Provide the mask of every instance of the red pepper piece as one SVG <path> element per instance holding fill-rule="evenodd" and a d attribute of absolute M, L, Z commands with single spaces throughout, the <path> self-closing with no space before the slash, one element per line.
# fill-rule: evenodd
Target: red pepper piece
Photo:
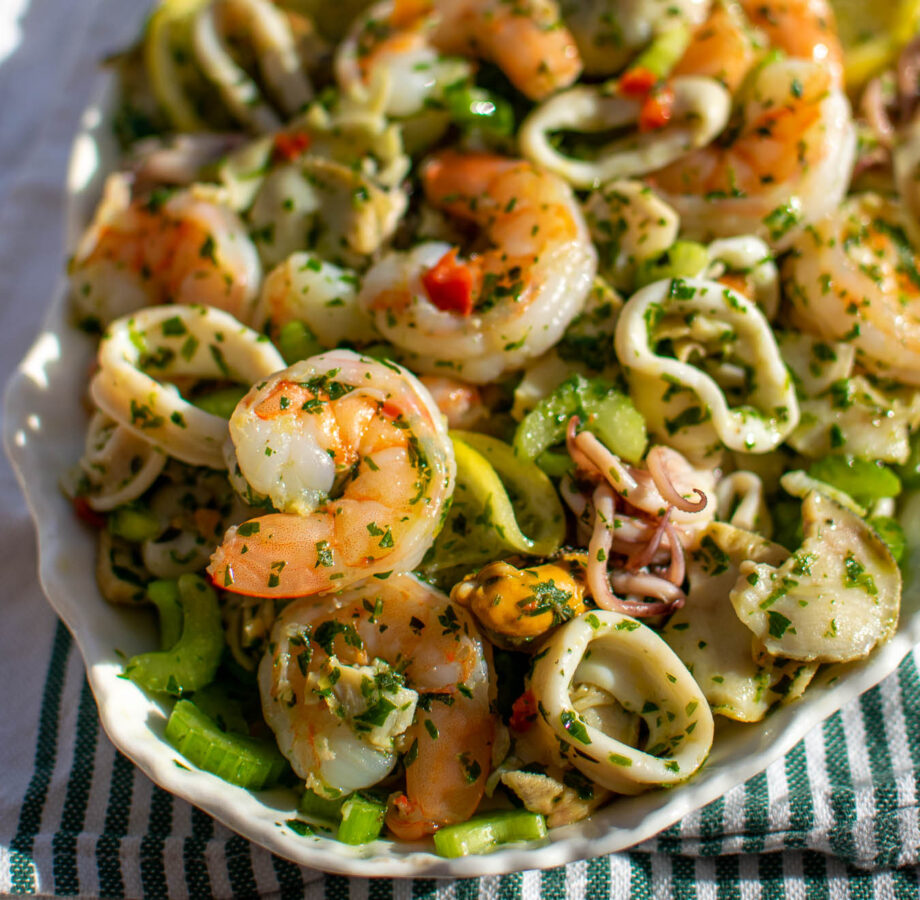
<path fill-rule="evenodd" d="M 639 117 L 639 132 L 648 132 L 663 128 L 671 119 L 673 114 L 674 98 L 673 90 L 669 86 L 665 86 L 648 95 L 643 103 Z"/>
<path fill-rule="evenodd" d="M 536 721 L 537 709 L 536 701 L 532 691 L 528 690 L 516 699 L 512 707 L 512 714 L 509 721 L 510 728 L 519 733 L 527 732 Z"/>
<path fill-rule="evenodd" d="M 86 498 L 81 496 L 73 499 L 73 505 L 74 511 L 78 519 L 95 528 L 100 529 L 106 526 L 106 520 L 104 516 L 94 510 L 89 504 Z"/>
<path fill-rule="evenodd" d="M 456 313 L 466 317 L 471 314 L 473 307 L 473 274 L 470 267 L 457 261 L 457 248 L 452 248 L 432 267 L 425 272 L 422 277 L 423 286 L 432 304 L 442 311 Z"/>
<path fill-rule="evenodd" d="M 637 67 L 628 70 L 620 77 L 618 87 L 621 95 L 636 98 L 642 98 L 649 94 L 658 82 L 659 78 L 655 73 L 648 69 L 641 67 Z"/>
<path fill-rule="evenodd" d="M 276 134 L 274 140 L 273 155 L 276 161 L 290 162 L 296 160 L 311 146 L 312 138 L 307 132 L 299 132 L 287 133 L 283 132 Z"/>

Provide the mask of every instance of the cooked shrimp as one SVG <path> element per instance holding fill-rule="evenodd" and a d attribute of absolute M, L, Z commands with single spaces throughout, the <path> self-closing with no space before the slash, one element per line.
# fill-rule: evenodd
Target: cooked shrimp
<path fill-rule="evenodd" d="M 838 209 L 798 236 L 783 271 L 794 324 L 826 340 L 841 340 L 853 344 L 859 364 L 879 375 L 920 386 L 920 288 L 917 270 L 920 257 L 910 240 L 911 226 L 908 213 L 899 202 L 868 193 L 852 197 Z"/>
<path fill-rule="evenodd" d="M 525 162 L 486 154 L 461 154 L 448 150 L 429 160 L 422 173 L 427 200 L 449 214 L 480 226 L 492 247 L 460 261 L 456 249 L 442 242 L 421 243 L 408 253 L 391 253 L 367 272 L 358 302 L 374 315 L 378 330 L 401 349 L 413 368 L 426 373 L 450 374 L 475 383 L 490 382 L 506 371 L 517 369 L 555 344 L 586 301 L 596 269 L 596 253 L 576 199 L 564 181 Z"/>
<path fill-rule="evenodd" d="M 693 75 L 711 77 L 725 86 L 733 94 L 757 60 L 758 48 L 750 28 L 739 6 L 733 3 L 715 3 L 706 19 L 696 30 L 682 57 L 672 72 L 673 76 Z"/>
<path fill-rule="evenodd" d="M 227 532 L 208 569 L 217 584 L 232 592 L 265 597 L 304 596 L 341 588 L 375 575 L 414 569 L 434 539 L 453 488 L 455 472 L 454 452 L 438 411 L 426 388 L 410 373 L 390 362 L 382 363 L 339 349 L 299 362 L 255 386 L 238 405 L 229 423 L 238 468 L 253 492 L 268 497 L 279 512 L 251 520 Z"/>
<path fill-rule="evenodd" d="M 763 58 L 764 45 L 738 5 L 718 3 L 693 36 L 658 98 L 649 106 L 650 96 L 638 87 L 646 76 L 656 79 L 641 63 L 619 80 L 602 85 L 580 85 L 557 94 L 536 108 L 521 125 L 519 140 L 524 156 L 565 178 L 578 188 L 591 188 L 617 178 L 636 177 L 669 167 L 681 172 L 691 151 L 709 147 L 730 123 L 731 92 L 737 92 L 755 64 Z M 832 20 L 821 17 L 822 0 L 751 4 L 751 15 L 760 20 L 770 19 L 772 8 L 777 7 L 777 18 L 788 30 L 797 16 L 802 20 L 794 36 L 771 24 L 770 41 L 793 56 L 819 62 L 838 88 L 841 83 L 838 43 L 835 58 L 829 42 L 836 41 Z M 614 138 L 588 152 L 588 158 L 569 155 L 557 140 L 567 133 L 601 134 L 612 133 Z M 680 19 L 668 20 L 658 9 L 658 31 L 667 39 Z M 639 0 L 645 16 L 651 15 L 652 0 Z M 628 8 L 627 17 L 635 12 L 630 2 L 609 5 Z M 683 34 L 685 29 L 676 29 L 670 35 Z M 707 194 L 723 188 L 706 188 Z M 755 161 L 763 147 L 752 154 Z"/>
<path fill-rule="evenodd" d="M 443 376 L 426 375 L 419 379 L 430 392 L 439 409 L 446 418 L 450 429 L 468 429 L 488 416 L 488 410 L 484 404 L 479 388 L 461 380 Z"/>
<path fill-rule="evenodd" d="M 278 740 L 279 747 L 308 787 L 320 793 L 331 788 L 345 793 L 376 784 L 394 768 L 400 748 L 406 768 L 406 792 L 392 800 L 386 822 L 399 839 L 419 839 L 444 825 L 469 819 L 481 799 L 489 769 L 496 717 L 490 710 L 492 688 L 489 652 L 470 613 L 435 589 L 405 574 L 351 589 L 335 599 L 339 606 L 331 611 L 328 598 L 304 599 L 287 606 L 274 627 L 271 644 L 274 651 L 263 658 L 259 672 L 263 711 Z"/>
<path fill-rule="evenodd" d="M 837 34 L 833 11 L 826 0 L 743 0 L 739 3 L 714 3 L 707 19 L 696 31 L 682 58 L 674 69 L 673 75 L 701 75 L 716 78 L 733 92 L 740 87 L 744 78 L 762 54 L 764 37 L 769 46 L 782 51 L 791 58 L 812 60 L 828 70 L 837 86 L 842 86 L 842 50 Z"/>
<path fill-rule="evenodd" d="M 647 179 L 678 212 L 686 237 L 701 239 L 739 234 L 756 234 L 776 247 L 785 248 L 795 231 L 837 207 L 847 189 L 855 152 L 855 132 L 847 99 L 836 85 L 828 68 L 810 61 L 787 59 L 766 63 L 752 78 L 742 110 L 741 123 L 724 140 L 696 150 L 651 176 Z"/>
<path fill-rule="evenodd" d="M 377 337 L 368 313 L 357 305 L 358 276 L 352 271 L 337 266 L 314 253 L 300 251 L 293 253 L 268 273 L 253 312 L 253 327 L 277 340 L 286 324 L 302 321 L 323 346 L 334 347 L 346 341 L 362 344 L 369 343 Z"/>
<path fill-rule="evenodd" d="M 709 0 L 560 0 L 563 17 L 577 43 L 586 73 L 596 76 L 610 75 L 622 69 L 635 54 L 651 41 L 654 36 L 683 24 L 696 25 L 704 20 L 710 5 Z"/>
<path fill-rule="evenodd" d="M 466 61 L 442 56 L 431 40 L 431 17 L 425 8 L 403 14 L 404 4 L 385 1 L 372 7 L 358 20 L 348 36 L 340 44 L 335 57 L 335 72 L 337 80 L 348 96 L 372 101 L 379 90 L 382 94 L 384 111 L 387 115 L 402 118 L 418 114 L 448 86 L 469 77 L 470 67 Z"/>
<path fill-rule="evenodd" d="M 843 51 L 837 32 L 836 19 L 831 3 L 825 0 L 741 0 L 740 4 L 751 23 L 763 33 L 771 46 L 781 50 L 793 58 L 811 60 L 825 67 L 831 73 L 835 86 L 843 86 Z"/>
<path fill-rule="evenodd" d="M 504 73 L 515 87 L 532 100 L 538 100 L 573 83 L 581 73 L 581 60 L 574 40 L 562 21 L 557 3 L 553 0 L 516 0 L 512 3 L 502 0 L 435 0 L 436 22 L 432 38 L 435 45 L 443 52 L 474 56 L 494 62 Z"/>
<path fill-rule="evenodd" d="M 336 58 L 336 74 L 340 84 L 349 92 L 359 91 L 381 70 L 389 80 L 387 111 L 396 115 L 410 115 L 424 108 L 425 100 L 448 84 L 457 82 L 469 73 L 468 67 L 458 68 L 456 60 L 443 59 L 440 54 L 479 58 L 495 63 L 517 89 L 531 99 L 538 100 L 573 83 L 581 72 L 581 62 L 575 40 L 562 22 L 556 0 L 517 0 L 512 5 L 505 0 L 435 0 L 419 3 L 394 1 L 375 5 L 342 44 Z"/>
<path fill-rule="evenodd" d="M 233 210 L 197 194 L 194 188 L 154 193 L 132 201 L 130 177 L 118 172 L 107 179 L 103 199 L 90 226 L 80 243 L 70 267 L 70 279 L 79 316 L 101 325 L 146 306 L 165 303 L 202 304 L 223 309 L 245 323 L 259 287 L 262 275 L 259 257 L 243 223 Z"/>

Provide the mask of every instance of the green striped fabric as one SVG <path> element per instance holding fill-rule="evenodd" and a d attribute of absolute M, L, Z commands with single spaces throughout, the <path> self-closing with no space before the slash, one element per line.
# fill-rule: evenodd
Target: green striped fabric
<path fill-rule="evenodd" d="M 920 767 L 920 655 L 915 651 L 893 676 L 826 721 L 768 770 L 629 853 L 615 854 L 554 869 L 469 880 L 369 880 L 327 876 L 295 865 L 245 841 L 193 807 L 156 787 L 111 745 L 101 730 L 81 662 L 66 628 L 58 622 L 50 650 L 34 750 L 34 765 L 14 834 L 0 849 L 0 893 L 122 898 L 245 897 L 410 898 L 500 899 L 521 897 L 752 898 L 917 897 L 920 893 L 918 790 Z"/>

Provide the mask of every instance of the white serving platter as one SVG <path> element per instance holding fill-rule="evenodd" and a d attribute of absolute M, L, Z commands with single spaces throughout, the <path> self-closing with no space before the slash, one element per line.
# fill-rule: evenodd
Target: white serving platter
<path fill-rule="evenodd" d="M 5 397 L 4 442 L 36 524 L 39 549 L 39 579 L 52 606 L 72 632 L 85 663 L 103 726 L 113 743 L 161 787 L 195 804 L 243 836 L 296 863 L 333 873 L 361 876 L 476 876 L 555 866 L 629 848 L 664 829 L 763 770 L 830 715 L 889 675 L 920 639 L 920 527 L 907 528 L 911 559 L 897 634 L 867 660 L 844 666 L 826 667 L 801 700 L 776 710 L 757 725 L 742 725 L 719 718 L 713 750 L 702 772 L 682 786 L 617 800 L 586 821 L 553 830 L 546 842 L 512 846 L 487 856 L 447 860 L 434 855 L 430 844 L 407 844 L 383 839 L 364 847 L 350 847 L 329 838 L 299 835 L 285 823 L 296 816 L 296 794 L 284 788 L 254 794 L 185 765 L 163 736 L 168 706 L 148 698 L 133 682 L 120 678 L 123 656 L 156 647 L 155 620 L 142 610 L 116 608 L 102 601 L 94 579 L 95 534 L 75 517 L 58 481 L 80 456 L 88 417 L 82 400 L 93 355 L 93 343 L 68 322 L 66 285 L 62 280 L 40 334 L 7 385 Z M 111 87 L 106 88 L 86 112 L 74 145 L 69 175 L 68 231 L 71 245 L 92 214 L 105 174 L 115 166 L 116 151 L 110 131 Z M 909 500 L 902 518 L 920 524 L 920 497 Z M 65 268 L 62 259 L 47 263 Z"/>

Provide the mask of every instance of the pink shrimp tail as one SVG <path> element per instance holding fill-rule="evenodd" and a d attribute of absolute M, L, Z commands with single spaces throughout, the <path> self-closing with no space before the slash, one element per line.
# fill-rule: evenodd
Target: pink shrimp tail
<path fill-rule="evenodd" d="M 399 794 L 390 800 L 386 814 L 385 823 L 389 831 L 400 840 L 413 841 L 421 840 L 437 831 L 439 827 L 438 823 L 424 816 L 417 803 L 413 803 L 405 794 Z"/>

